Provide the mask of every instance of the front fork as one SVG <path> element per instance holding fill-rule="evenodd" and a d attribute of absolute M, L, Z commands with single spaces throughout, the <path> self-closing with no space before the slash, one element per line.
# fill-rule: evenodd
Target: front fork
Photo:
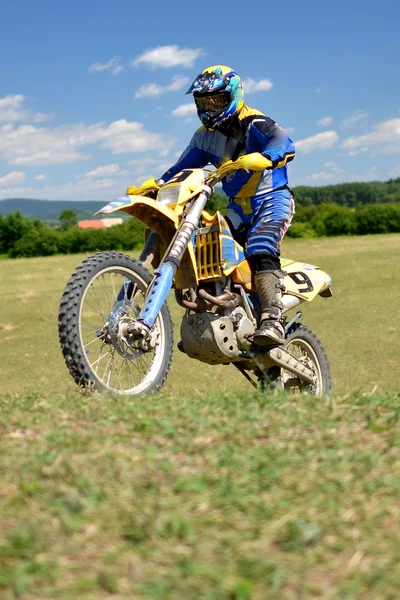
<path fill-rule="evenodd" d="M 180 224 L 168 249 L 158 268 L 155 270 L 153 279 L 148 289 L 143 307 L 136 321 L 129 326 L 129 333 L 138 334 L 143 337 L 149 332 L 155 321 L 165 301 L 173 283 L 173 279 L 194 232 L 198 225 L 203 210 L 212 190 L 209 186 L 204 185 L 202 191 L 189 208 L 185 217 Z"/>

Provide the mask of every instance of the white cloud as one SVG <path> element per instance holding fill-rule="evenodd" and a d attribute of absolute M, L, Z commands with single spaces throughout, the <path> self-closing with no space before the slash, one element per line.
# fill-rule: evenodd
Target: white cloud
<path fill-rule="evenodd" d="M 111 164 L 106 166 L 101 166 L 84 174 L 83 177 L 87 178 L 91 178 L 95 179 L 101 177 L 105 177 L 118 174 L 120 172 L 120 168 L 118 164 Z"/>
<path fill-rule="evenodd" d="M 36 165 L 65 164 L 89 157 L 82 152 L 80 147 L 98 143 L 103 148 L 110 149 L 113 154 L 148 151 L 169 148 L 175 140 L 166 138 L 160 134 L 147 131 L 142 124 L 137 122 L 129 122 L 123 119 L 114 122 L 107 126 L 103 122 L 92 125 L 79 124 L 73 125 L 64 125 L 52 128 L 38 127 L 31 125 L 22 125 L 18 127 L 8 124 L 0 128 L 0 157 L 6 160 L 13 165 Z"/>
<path fill-rule="evenodd" d="M 328 173 L 324 171 L 322 171 L 306 176 L 304 179 L 307 181 L 319 181 L 331 179 L 334 177 L 333 173 Z"/>
<path fill-rule="evenodd" d="M 193 103 L 184 104 L 180 105 L 172 111 L 172 115 L 174 116 L 181 117 L 186 117 L 196 112 L 196 105 L 192 102 Z"/>
<path fill-rule="evenodd" d="M 332 124 L 333 122 L 333 117 L 331 116 L 326 116 L 328 117 L 321 118 L 321 119 L 317 121 L 317 125 L 322 127 L 326 127 Z"/>
<path fill-rule="evenodd" d="M 328 148 L 332 146 L 337 142 L 339 138 L 338 134 L 334 131 L 329 131 L 320 133 L 305 139 L 297 141 L 295 145 L 297 150 L 306 153 L 308 153 L 314 150 L 323 149 Z"/>
<path fill-rule="evenodd" d="M 52 113 L 44 113 L 40 112 L 32 114 L 28 112 L 27 115 L 27 119 L 30 120 L 35 123 L 41 123 L 50 120 L 54 118 L 54 114 Z"/>
<path fill-rule="evenodd" d="M 392 178 L 399 178 L 400 176 L 400 164 L 399 164 L 395 166 L 389 171 L 389 176 Z"/>
<path fill-rule="evenodd" d="M 334 173 L 339 173 L 343 172 L 343 169 L 332 160 L 330 160 L 326 162 L 325 161 L 324 165 L 326 168 L 330 168 Z"/>
<path fill-rule="evenodd" d="M 204 54 L 204 51 L 200 48 L 195 49 L 187 48 L 180 48 L 176 45 L 171 45 L 167 46 L 161 46 L 147 50 L 137 57 L 132 62 L 132 66 L 136 66 L 143 64 L 154 69 L 158 67 L 166 68 L 179 66 L 186 67 L 192 67 L 197 58 Z"/>
<path fill-rule="evenodd" d="M 189 78 L 176 76 L 172 80 L 171 84 L 163 86 L 155 83 L 151 83 L 143 85 L 139 89 L 135 94 L 135 98 L 150 97 L 155 97 L 165 93 L 170 92 L 176 91 L 180 89 L 185 86 L 189 82 Z"/>
<path fill-rule="evenodd" d="M 249 79 L 243 81 L 243 88 L 245 93 L 253 93 L 270 90 L 273 86 L 273 83 L 268 79 L 263 79 L 258 82 L 251 78 L 247 78 Z"/>
<path fill-rule="evenodd" d="M 85 174 L 90 176 L 81 176 L 70 182 L 58 185 L 45 185 L 34 188 L 11 187 L 17 183 L 9 181 L 10 185 L 7 189 L 0 188 L 0 199 L 14 197 L 37 198 L 56 200 L 66 199 L 71 200 L 85 199 L 90 200 L 108 201 L 124 194 L 128 185 L 137 185 L 152 176 L 159 177 L 170 167 L 173 161 L 166 163 L 164 158 L 149 155 L 129 161 L 132 165 L 129 171 L 121 169 L 117 172 L 111 173 L 116 168 L 107 168 L 113 165 L 106 165 Z"/>
<path fill-rule="evenodd" d="M 39 181 L 43 181 L 48 179 L 49 178 L 45 175 L 43 174 L 39 174 L 36 176 L 34 176 L 34 180 Z"/>
<path fill-rule="evenodd" d="M 168 86 L 167 87 L 167 91 L 177 91 L 188 84 L 189 82 L 190 81 L 188 77 L 184 77 L 174 76 L 173 79 L 172 83 Z"/>
<path fill-rule="evenodd" d="M 0 99 L 0 122 L 6 122 L 17 121 L 22 119 L 24 114 L 23 107 L 24 99 L 25 99 L 23 95 L 17 94 L 19 95 L 7 96 Z"/>
<path fill-rule="evenodd" d="M 142 158 L 137 158 L 129 161 L 124 164 L 128 165 L 132 165 L 133 166 L 147 164 L 145 165 L 156 164 L 158 161 L 158 159 L 154 157 L 140 157 Z"/>
<path fill-rule="evenodd" d="M 9 123 L 19 121 L 23 121 L 42 122 L 53 118 L 53 114 L 41 113 L 34 113 L 24 108 L 25 97 L 19 93 L 15 95 L 9 95 L 3 98 L 0 98 L 0 122 L 4 122 Z"/>
<path fill-rule="evenodd" d="M 26 178 L 26 174 L 22 172 L 16 171 L 14 171 L 9 173 L 4 176 L 0 177 L 0 186 L 7 185 L 18 185 L 24 183 L 24 182 Z"/>
<path fill-rule="evenodd" d="M 1 190 L 0 191 L 0 200 L 4 199 L 13 198 L 20 197 L 18 198 L 25 197 L 23 198 L 32 197 L 32 192 L 33 192 L 32 188 L 9 188 Z"/>
<path fill-rule="evenodd" d="M 120 57 L 116 56 L 105 63 L 95 63 L 90 65 L 88 69 L 89 73 L 99 72 L 109 70 L 115 75 L 119 73 L 124 70 L 123 66 L 119 64 L 120 62 Z"/>
<path fill-rule="evenodd" d="M 103 179 L 99 179 L 95 181 L 90 184 L 93 189 L 99 190 L 108 189 L 115 185 L 115 181 L 113 179 L 109 178 L 105 178 Z"/>
<path fill-rule="evenodd" d="M 134 167 L 134 174 L 131 178 L 134 183 L 134 179 L 139 182 L 151 177 L 159 177 L 175 162 L 172 158 L 170 161 L 166 162 L 165 156 L 161 156 L 157 157 L 153 156 L 145 156 L 145 157 L 134 159 L 126 163 L 128 165 Z M 181 152 L 179 152 L 180 157 Z"/>
<path fill-rule="evenodd" d="M 370 151 L 375 151 L 378 147 L 380 153 L 387 153 L 400 152 L 400 118 L 395 118 L 377 124 L 371 132 L 363 135 L 350 137 L 345 139 L 342 145 L 345 149 L 349 150 L 349 153 L 353 155 L 363 152 Z"/>
<path fill-rule="evenodd" d="M 71 163 L 85 156 L 75 147 L 78 145 L 76 136 L 77 132 L 76 128 L 71 127 L 39 128 L 32 125 L 21 125 L 17 127 L 10 125 L 0 127 L 0 156 L 11 164 L 18 165 L 39 165 L 63 163 Z"/>
<path fill-rule="evenodd" d="M 366 118 L 367 117 L 369 113 L 362 111 L 358 109 L 358 110 L 349 117 L 346 119 L 342 121 L 341 126 L 344 128 L 350 128 Z"/>
<path fill-rule="evenodd" d="M 298 177 L 291 175 L 291 185 L 295 187 L 302 185 L 326 185 L 326 183 L 333 184 L 349 182 L 373 181 L 378 179 L 376 168 L 376 166 L 371 167 L 366 165 L 364 170 L 360 172 L 352 171 L 345 172 L 344 170 L 330 173 L 327 171 L 323 170 L 319 172 L 304 176 Z"/>
<path fill-rule="evenodd" d="M 100 147 L 111 149 L 114 154 L 119 154 L 133 152 L 140 152 L 152 150 L 157 150 L 168 147 L 172 144 L 174 140 L 165 138 L 160 134 L 151 132 L 145 129 L 141 123 L 127 121 L 123 119 L 112 123 L 108 127 L 103 129 L 102 136 L 104 140 Z"/>

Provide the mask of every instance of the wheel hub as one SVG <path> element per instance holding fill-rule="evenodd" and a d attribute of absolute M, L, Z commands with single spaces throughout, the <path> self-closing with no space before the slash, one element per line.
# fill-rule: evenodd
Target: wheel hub
<path fill-rule="evenodd" d="M 103 329 L 103 333 L 105 340 L 112 344 L 120 356 L 126 359 L 133 360 L 139 357 L 144 349 L 133 346 L 136 340 L 134 336 L 128 334 L 128 326 L 134 321 L 128 312 L 131 311 L 136 317 L 140 311 L 139 306 L 131 300 L 125 299 L 119 302 L 116 302 Z"/>

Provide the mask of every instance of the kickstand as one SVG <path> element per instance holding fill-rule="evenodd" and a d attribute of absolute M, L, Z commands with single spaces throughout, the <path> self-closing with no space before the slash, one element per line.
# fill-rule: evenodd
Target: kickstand
<path fill-rule="evenodd" d="M 241 364 L 236 363 L 232 363 L 253 386 L 254 387 L 257 389 L 258 389 L 258 387 L 257 383 L 253 380 L 242 366 Z"/>

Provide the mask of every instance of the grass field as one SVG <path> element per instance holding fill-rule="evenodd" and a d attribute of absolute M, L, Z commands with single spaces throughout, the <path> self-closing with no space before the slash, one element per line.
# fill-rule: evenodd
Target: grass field
<path fill-rule="evenodd" d="M 400 235 L 373 236 L 309 240 L 289 240 L 284 243 L 283 255 L 320 266 L 332 276 L 334 297 L 330 299 L 317 299 L 305 307 L 303 322 L 316 331 L 323 343 L 331 363 L 334 391 L 340 393 L 357 390 L 370 391 L 375 388 L 388 391 L 399 385 L 398 359 L 400 354 L 400 270 L 397 264 L 400 251 Z M 28 389 L 42 390 L 71 391 L 75 388 L 66 370 L 59 348 L 57 328 L 57 314 L 62 291 L 72 271 L 84 259 L 83 255 L 75 255 L 34 259 L 0 260 L 0 358 L 1 362 L 0 389 L 11 392 L 21 392 Z M 188 393 L 196 389 L 198 393 L 222 390 L 227 387 L 249 392 L 249 385 L 233 367 L 212 367 L 195 363 L 179 352 L 175 352 L 172 370 L 166 386 L 166 392 Z M 171 299 L 170 305 L 178 339 L 179 323 L 182 311 Z M 182 379 L 182 373 L 189 373 L 190 377 Z"/>
<path fill-rule="evenodd" d="M 283 600 L 318 598 L 327 599 L 398 600 L 400 585 L 400 563 L 399 340 L 400 235 L 320 240 L 286 241 L 283 255 L 319 265 L 333 277 L 333 299 L 319 299 L 306 307 L 303 322 L 313 328 L 322 339 L 332 366 L 334 393 L 331 399 L 256 393 L 231 367 L 206 367 L 176 352 L 168 382 L 161 394 L 132 400 L 96 394 L 85 396 L 78 392 L 61 360 L 57 334 L 58 302 L 66 280 L 82 256 L 57 257 L 35 260 L 0 260 L 0 598 L 132 599 Z M 173 308 L 174 325 L 178 326 L 180 310 Z"/>

